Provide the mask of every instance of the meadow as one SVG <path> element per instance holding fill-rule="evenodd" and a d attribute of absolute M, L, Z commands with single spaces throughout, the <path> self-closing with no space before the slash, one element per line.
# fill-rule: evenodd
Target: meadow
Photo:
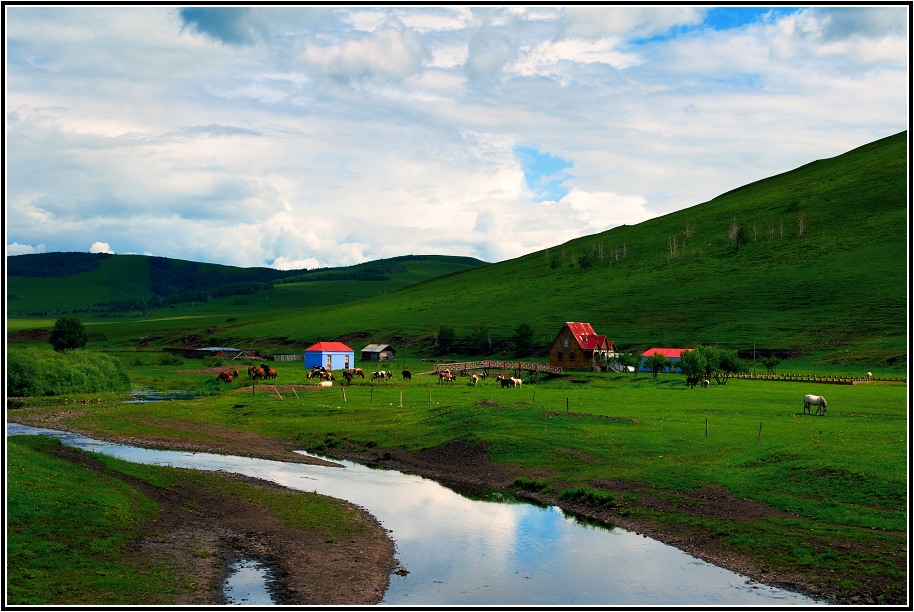
<path fill-rule="evenodd" d="M 907 397 L 905 384 L 884 382 L 844 385 L 738 379 L 704 389 L 687 387 L 681 374 L 577 373 L 531 381 L 515 389 L 503 389 L 490 379 L 473 386 L 462 376 L 449 385 L 413 366 L 413 381 L 375 381 L 356 379 L 352 385 L 319 388 L 308 383 L 302 363 L 279 364 L 279 378 L 269 383 L 246 381 L 213 386 L 214 375 L 190 368 L 200 361 L 187 360 L 183 366 L 129 365 L 131 380 L 180 387 L 199 381 L 214 394 L 204 398 L 135 405 L 113 401 L 90 403 L 65 418 L 71 427 L 105 438 L 161 439 L 206 445 L 208 427 L 253 432 L 319 453 L 384 457 L 387 450 L 419 451 L 454 441 L 487 447 L 490 460 L 516 472 L 515 489 L 535 491 L 555 501 L 583 497 L 650 524 L 707 531 L 732 550 L 785 573 L 815 572 L 824 590 L 847 602 L 862 596 L 884 604 L 906 598 L 904 554 L 907 520 Z M 752 519 L 738 516 L 710 518 L 686 511 L 659 511 L 636 501 L 642 493 L 688 505 L 690 494 L 718 485 L 736 496 L 790 514 Z M 9 414 L 12 420 L 56 411 L 52 398 L 33 398 Z M 806 392 L 824 395 L 830 404 L 827 416 L 803 414 L 802 397 Z M 629 483 L 623 491 L 612 484 Z"/>
<path fill-rule="evenodd" d="M 198 278 L 190 262 L 171 262 L 185 288 L 167 307 L 149 308 L 157 263 L 141 256 L 109 256 L 94 270 L 57 278 L 15 275 L 7 279 L 7 339 L 10 347 L 47 347 L 46 334 L 62 311 L 79 313 L 89 334 L 88 351 L 118 357 L 133 386 L 193 390 L 199 398 L 155 404 L 124 404 L 116 391 L 25 397 L 7 406 L 10 421 L 55 414 L 70 426 L 103 437 L 158 438 L 206 445 L 208 427 L 259 433 L 307 450 L 383 457 L 391 448 L 413 452 L 456 441 L 485 447 L 490 460 L 516 472 L 515 489 L 544 495 L 549 501 L 587 500 L 650 525 L 694 530 L 776 572 L 808 577 L 845 604 L 906 602 L 908 420 L 907 405 L 907 136 L 904 132 L 729 192 L 707 202 L 635 225 L 618 227 L 495 264 L 438 255 L 404 260 L 405 270 L 387 279 L 335 280 L 331 269 L 311 278 L 201 264 Z M 513 389 L 498 389 L 491 380 L 472 388 L 461 377 L 450 387 L 424 374 L 437 361 L 478 358 L 545 361 L 545 351 L 566 321 L 589 322 L 621 351 L 705 345 L 781 356 L 778 373 L 860 377 L 870 370 L 879 380 L 859 386 L 732 379 L 727 384 L 689 390 L 681 375 L 570 373 Z M 390 343 L 398 352 L 394 381 L 315 389 L 300 362 L 277 362 L 277 386 L 241 380 L 226 386 L 215 378 L 220 362 L 178 359 L 162 351 L 173 346 L 232 346 L 270 353 L 299 353 L 316 341 L 344 340 L 357 352 L 370 342 Z M 763 516 L 709 516 L 699 493 L 713 486 L 781 513 Z M 534 348 L 521 356 L 510 341 L 513 331 L 524 322 L 534 329 Z M 824 395 L 830 404 L 827 417 L 801 413 L 805 393 Z M 233 285 L 261 277 L 266 284 L 253 293 L 224 296 L 218 282 Z M 457 341 L 451 352 L 441 351 L 436 338 L 444 327 L 455 329 Z M 141 310 L 111 310 L 110 300 L 144 302 Z M 213 282 L 211 297 L 192 288 L 200 278 Z M 73 409 L 63 399 L 103 399 Z M 398 379 L 404 366 L 415 374 L 411 384 Z M 662 512 L 646 499 L 668 501 Z"/>

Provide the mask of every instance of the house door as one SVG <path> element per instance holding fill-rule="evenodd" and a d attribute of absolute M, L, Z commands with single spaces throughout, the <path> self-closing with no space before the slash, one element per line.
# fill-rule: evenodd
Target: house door
<path fill-rule="evenodd" d="M 347 353 L 344 358 L 344 369 L 349 369 L 349 356 Z"/>
<path fill-rule="evenodd" d="M 328 371 L 332 369 L 332 355 L 327 355 L 327 363 L 326 368 Z"/>

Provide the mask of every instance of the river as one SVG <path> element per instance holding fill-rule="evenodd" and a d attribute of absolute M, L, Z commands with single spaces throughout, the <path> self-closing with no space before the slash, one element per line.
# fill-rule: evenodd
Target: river
<path fill-rule="evenodd" d="M 463 605 L 729 606 L 807 606 L 827 603 L 794 592 L 765 585 L 744 576 L 713 565 L 650 538 L 620 529 L 589 525 L 565 514 L 558 507 L 540 507 L 495 493 L 486 499 L 472 499 L 428 479 L 390 470 L 373 469 L 353 462 L 339 461 L 345 469 L 204 453 L 152 450 L 94 440 L 83 436 L 7 423 L 7 434 L 37 434 L 54 436 L 69 445 L 139 463 L 207 470 L 224 470 L 272 481 L 296 490 L 311 491 L 343 499 L 365 508 L 391 532 L 399 563 L 409 571 L 405 575 L 393 574 L 381 605 L 406 606 Z"/>

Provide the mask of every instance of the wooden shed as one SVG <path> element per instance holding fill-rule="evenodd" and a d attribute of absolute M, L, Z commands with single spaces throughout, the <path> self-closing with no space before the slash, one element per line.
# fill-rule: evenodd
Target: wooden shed
<path fill-rule="evenodd" d="M 576 322 L 566 322 L 557 335 L 550 348 L 549 355 L 549 364 L 553 366 L 571 370 L 591 370 L 601 366 L 610 358 L 615 356 L 614 342 L 607 340 L 605 335 L 597 334 L 590 323 Z"/>
<path fill-rule="evenodd" d="M 353 368 L 354 360 L 354 351 L 346 345 L 340 342 L 332 341 L 330 342 L 319 342 L 306 349 L 304 360 L 305 368 L 310 370 L 314 367 L 323 367 L 327 370 L 339 370 Z"/>
<path fill-rule="evenodd" d="M 391 360 L 396 360 L 397 355 L 396 350 L 387 344 L 370 344 L 361 349 L 361 360 L 366 361 L 377 362 Z"/>

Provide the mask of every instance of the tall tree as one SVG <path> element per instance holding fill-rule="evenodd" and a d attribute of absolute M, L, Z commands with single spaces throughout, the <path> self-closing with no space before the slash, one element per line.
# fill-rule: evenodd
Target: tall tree
<path fill-rule="evenodd" d="M 80 348 L 84 348 L 87 344 L 88 336 L 83 324 L 78 317 L 69 315 L 61 315 L 56 321 L 49 338 L 49 341 L 55 351 L 61 351 Z"/>

